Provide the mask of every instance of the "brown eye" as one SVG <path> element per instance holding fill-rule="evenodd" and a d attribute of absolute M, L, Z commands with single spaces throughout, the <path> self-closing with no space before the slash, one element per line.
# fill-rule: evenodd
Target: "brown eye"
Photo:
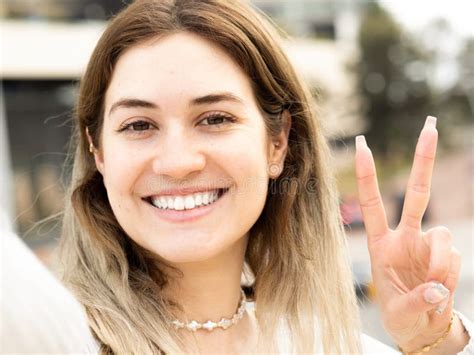
<path fill-rule="evenodd" d="M 140 120 L 126 124 L 117 131 L 119 132 L 140 133 L 144 133 L 149 130 L 153 128 L 151 123 L 141 120 Z"/>
<path fill-rule="evenodd" d="M 134 131 L 144 131 L 149 129 L 150 127 L 150 123 L 143 121 L 139 121 L 130 124 L 130 127 L 132 127 Z"/>
<path fill-rule="evenodd" d="M 227 116 L 222 114 L 213 114 L 200 121 L 203 122 L 207 121 L 208 123 L 202 125 L 209 126 L 216 126 L 220 125 L 224 123 L 231 123 L 235 121 L 231 116 Z"/>

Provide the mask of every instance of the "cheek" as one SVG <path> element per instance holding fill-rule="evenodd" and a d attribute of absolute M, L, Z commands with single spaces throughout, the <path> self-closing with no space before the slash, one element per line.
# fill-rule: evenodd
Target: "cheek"
<path fill-rule="evenodd" d="M 222 166 L 226 166 L 229 170 L 229 174 L 235 179 L 237 184 L 243 184 L 255 185 L 263 182 L 268 181 L 267 166 L 268 164 L 265 143 L 263 134 L 244 132 L 231 138 L 220 144 L 216 144 L 213 155 L 220 162 Z"/>
<path fill-rule="evenodd" d="M 233 220 L 232 216 L 229 217 L 233 222 L 241 226 L 243 232 L 246 232 L 257 219 L 263 209 L 268 191 L 267 157 L 266 152 L 265 141 L 263 135 L 253 131 L 250 132 L 246 131 L 241 134 L 232 136 L 225 140 L 216 144 L 212 154 L 214 162 L 224 169 L 226 174 L 231 178 L 235 189 L 233 199 L 234 209 L 237 220 Z"/>
<path fill-rule="evenodd" d="M 104 145 L 104 169 L 103 174 L 104 182 L 112 209 L 116 215 L 131 212 L 132 208 L 131 201 L 132 193 L 134 184 L 143 168 L 143 162 L 139 159 L 140 155 L 135 152 L 125 149 L 119 144 L 115 144 L 112 142 L 108 142 L 108 146 Z"/>

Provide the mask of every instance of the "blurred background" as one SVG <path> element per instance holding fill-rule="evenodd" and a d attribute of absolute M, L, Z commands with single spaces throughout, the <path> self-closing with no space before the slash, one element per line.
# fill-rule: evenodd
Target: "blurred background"
<path fill-rule="evenodd" d="M 426 228 L 439 224 L 448 225 L 455 237 L 455 246 L 463 253 L 463 266 L 455 307 L 474 320 L 474 253 L 472 239 L 474 235 L 474 114 L 474 23 L 470 17 L 472 6 L 468 0 L 435 1 L 275 0 L 253 0 L 253 4 L 261 9 L 291 36 L 285 41 L 286 53 L 310 85 L 332 148 L 341 194 L 341 211 L 346 227 L 365 332 L 388 344 L 394 345 L 383 331 L 379 317 L 376 292 L 371 284 L 370 267 L 358 201 L 353 165 L 354 137 L 364 133 L 375 155 L 382 193 L 392 227 L 397 225 L 405 187 L 418 134 L 428 114 L 438 117 L 440 144 L 433 180 L 432 197 L 424 222 Z M 65 185 L 68 179 L 65 157 L 72 126 L 71 119 L 79 81 L 89 56 L 109 19 L 130 1 L 104 0 L 1 0 L 0 5 L 0 71 L 1 83 L 0 94 L 1 204 L 18 233 L 44 263 L 50 266 L 59 231 L 59 219 L 51 219 L 38 227 L 36 222 L 61 213 Z"/>

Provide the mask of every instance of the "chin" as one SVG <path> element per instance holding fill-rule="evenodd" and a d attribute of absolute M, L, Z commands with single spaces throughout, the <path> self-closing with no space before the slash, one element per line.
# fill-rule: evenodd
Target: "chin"
<path fill-rule="evenodd" d="M 246 238 L 231 236 L 226 236 L 222 233 L 218 233 L 221 238 L 209 238 L 209 234 L 204 234 L 201 238 L 195 234 L 193 238 L 186 237 L 183 233 L 182 239 L 176 238 L 172 240 L 167 240 L 171 243 L 162 240 L 159 244 L 143 246 L 164 260 L 171 264 L 198 263 L 209 261 L 222 257 L 227 260 L 232 259 L 238 254 L 241 254 L 246 245 Z"/>
<path fill-rule="evenodd" d="M 218 251 L 209 250 L 205 250 L 202 248 L 186 248 L 184 249 L 178 250 L 175 252 L 171 251 L 163 252 L 165 251 L 155 252 L 155 253 L 168 262 L 172 264 L 197 263 L 212 259 L 220 254 Z"/>

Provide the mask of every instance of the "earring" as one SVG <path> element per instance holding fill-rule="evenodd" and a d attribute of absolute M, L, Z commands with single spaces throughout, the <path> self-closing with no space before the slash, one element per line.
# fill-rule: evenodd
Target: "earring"
<path fill-rule="evenodd" d="M 276 177 L 280 174 L 281 170 L 280 165 L 276 163 L 271 163 L 268 168 L 268 172 L 269 174 L 272 178 Z"/>
<path fill-rule="evenodd" d="M 92 153 L 94 152 L 94 147 L 92 141 L 89 145 L 89 152 Z"/>

